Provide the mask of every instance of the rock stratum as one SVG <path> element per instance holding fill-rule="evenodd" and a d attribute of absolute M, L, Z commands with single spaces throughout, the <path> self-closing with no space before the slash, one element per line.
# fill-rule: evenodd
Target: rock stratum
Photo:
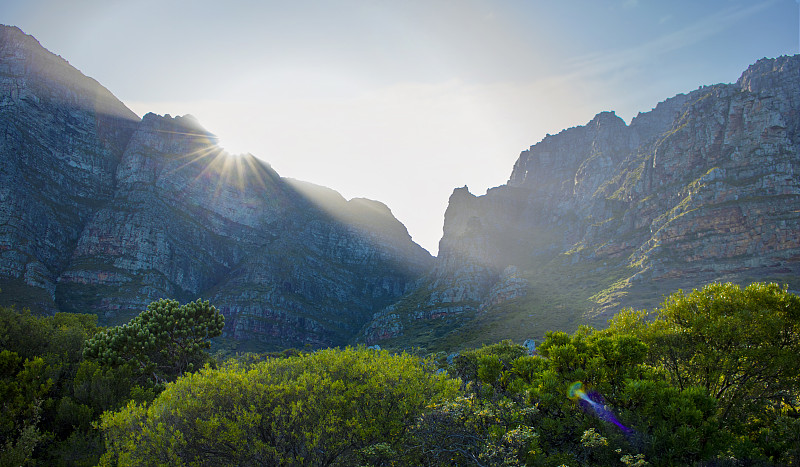
<path fill-rule="evenodd" d="M 536 339 L 549 329 L 574 330 L 579 324 L 600 324 L 622 307 L 652 308 L 676 288 L 694 288 L 715 280 L 740 282 L 771 280 L 800 287 L 800 56 L 764 59 L 751 66 L 736 83 L 708 86 L 668 99 L 627 124 L 612 112 L 601 112 L 587 124 L 550 135 L 520 154 L 507 183 L 479 197 L 460 187 L 450 197 L 437 259 L 413 242 L 406 229 L 383 203 L 364 199 L 346 200 L 333 190 L 279 176 L 268 164 L 250 155 L 229 155 L 193 117 L 137 116 L 107 90 L 15 27 L 1 26 L 0 43 L 0 302 L 45 311 L 95 312 L 104 325 L 125 322 L 157 298 L 210 299 L 225 315 L 224 345 L 239 349 L 266 350 L 302 346 L 322 347 L 358 343 L 445 350 L 507 338 Z"/>

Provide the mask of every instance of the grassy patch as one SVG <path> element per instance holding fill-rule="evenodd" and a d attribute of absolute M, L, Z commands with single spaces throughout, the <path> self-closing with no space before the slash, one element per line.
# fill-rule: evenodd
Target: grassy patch
<path fill-rule="evenodd" d="M 399 349 L 417 347 L 425 348 L 429 352 L 450 352 L 509 339 L 516 342 L 522 342 L 527 339 L 542 339 L 548 330 L 575 331 L 579 325 L 586 324 L 601 327 L 605 325 L 608 317 L 607 307 L 618 304 L 615 300 L 599 302 L 595 299 L 624 298 L 626 280 L 636 271 L 624 266 L 609 265 L 602 260 L 584 260 L 573 265 L 567 255 L 559 255 L 542 261 L 529 263 L 520 273 L 529 283 L 526 295 L 496 305 L 481 313 L 466 313 L 449 318 L 411 322 L 404 315 L 405 335 L 379 343 L 382 347 Z"/>

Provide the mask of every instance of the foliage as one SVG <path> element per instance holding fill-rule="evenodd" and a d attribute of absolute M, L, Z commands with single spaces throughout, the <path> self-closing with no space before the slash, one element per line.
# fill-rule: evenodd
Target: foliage
<path fill-rule="evenodd" d="M 491 402 L 472 394 L 432 405 L 419 419 L 414 427 L 413 433 L 415 457 L 420 465 L 521 465 L 522 460 L 539 451 L 538 436 L 533 427 L 526 424 L 529 415 L 536 412 L 536 407 L 522 407 L 509 399 L 498 403 Z"/>
<path fill-rule="evenodd" d="M 798 407 L 800 367 L 798 359 L 798 298 L 774 284 L 754 284 L 744 289 L 731 284 L 713 284 L 687 295 L 677 292 L 652 314 L 629 310 L 619 314 L 603 332 L 582 326 L 573 335 L 551 331 L 537 348 L 539 356 L 514 356 L 509 342 L 461 353 L 448 370 L 464 379 L 467 396 L 426 413 L 428 452 L 438 454 L 437 460 L 458 464 L 495 465 L 488 453 L 507 435 L 522 427 L 533 435 L 514 452 L 505 451 L 510 462 L 543 465 L 688 465 L 702 463 L 767 463 L 790 464 L 797 461 L 800 447 Z M 569 398 L 568 387 L 577 381 L 587 388 L 584 397 Z"/>
<path fill-rule="evenodd" d="M 224 326 L 224 317 L 208 302 L 199 300 L 183 305 L 174 300 L 161 299 L 148 305 L 147 309 L 126 324 L 100 332 L 87 342 L 84 352 L 86 359 L 98 362 L 102 367 L 117 368 L 127 366 L 137 377 L 139 383 L 159 386 L 178 377 L 189 371 L 200 368 L 208 359 L 209 339 L 220 335 Z"/>
<path fill-rule="evenodd" d="M 84 341 L 96 332 L 96 316 L 59 313 L 49 317 L 36 317 L 27 310 L 21 312 L 11 308 L 0 308 L 0 381 L 0 447 L 0 465 L 19 465 L 35 459 L 51 464 L 65 464 L 60 455 L 65 454 L 64 440 L 70 436 L 88 439 L 92 438 L 90 422 L 106 408 L 100 406 L 96 412 L 86 404 L 90 398 L 77 396 L 73 390 L 75 378 L 82 365 L 82 352 Z M 71 465 L 90 464 L 97 461 L 97 450 L 82 449 L 80 453 L 72 453 Z"/>
<path fill-rule="evenodd" d="M 185 375 L 170 385 L 149 405 L 131 403 L 121 411 L 103 415 L 102 426 L 109 451 L 105 460 L 123 465 L 146 463 L 178 465 L 353 465 L 367 460 L 374 464 L 387 463 L 404 451 L 409 429 L 428 404 L 449 399 L 455 394 L 458 383 L 440 374 L 435 374 L 416 357 L 369 350 L 348 348 L 344 350 L 331 349 L 280 359 L 270 359 L 248 367 L 231 361 L 218 371 L 207 367 L 197 373 Z"/>
<path fill-rule="evenodd" d="M 0 466 L 37 462 L 48 465 L 140 464 L 181 465 L 536 465 L 547 466 L 796 465 L 800 459 L 800 298 L 775 284 L 756 284 L 743 288 L 730 284 L 712 284 L 688 294 L 678 291 L 652 312 L 628 310 L 619 313 L 604 331 L 582 326 L 575 333 L 548 332 L 532 356 L 525 347 L 506 341 L 462 352 L 435 372 L 432 362 L 365 348 L 242 355 L 218 368 L 208 364 L 196 374 L 190 371 L 208 360 L 207 341 L 221 329 L 221 317 L 206 301 L 181 306 L 172 301 L 156 302 L 128 325 L 100 332 L 91 316 L 60 314 L 46 319 L 0 307 Z M 104 446 L 93 426 L 104 411 L 100 424 L 107 452 L 100 458 Z"/>
<path fill-rule="evenodd" d="M 489 385 L 485 389 L 491 393 L 504 390 L 502 382 L 499 378 L 502 373 L 509 370 L 513 361 L 518 358 L 527 355 L 528 351 L 526 347 L 505 340 L 499 343 L 486 346 L 473 350 L 464 351 L 453 359 L 453 374 L 465 381 L 473 381 L 479 388 Z"/>
<path fill-rule="evenodd" d="M 46 395 L 53 383 L 51 379 L 46 378 L 44 360 L 38 357 L 23 361 L 17 353 L 5 349 L 0 354 L 0 405 L 2 412 L 0 419 L 0 445 L 2 449 L 0 456 L 0 465 L 22 464 L 32 457 L 34 448 L 41 442 L 43 437 L 39 427 L 42 400 Z"/>
<path fill-rule="evenodd" d="M 744 289 L 730 284 L 712 284 L 700 290 L 694 290 L 688 295 L 679 292 L 671 296 L 658 311 L 659 321 L 652 326 L 655 332 L 650 337 L 654 353 L 660 353 L 660 362 L 668 371 L 673 384 L 681 388 L 691 385 L 699 385 L 710 395 L 719 399 L 722 419 L 738 418 L 749 411 L 795 402 L 800 388 L 800 314 L 800 298 L 773 284 L 753 284 Z M 673 348 L 668 352 L 658 352 L 668 346 Z"/>
<path fill-rule="evenodd" d="M 426 414 L 428 446 L 439 445 L 437 460 L 456 459 L 455 464 L 493 465 L 486 453 L 508 434 L 521 427 L 534 433 L 525 446 L 506 456 L 523 462 L 546 465 L 686 465 L 709 462 L 792 462 L 798 455 L 797 386 L 797 347 L 792 347 L 798 335 L 793 320 L 797 298 L 772 284 L 755 284 L 742 291 L 735 286 L 714 284 L 685 298 L 679 293 L 669 299 L 653 320 L 644 312 L 626 311 L 615 318 L 608 330 L 600 331 L 584 327 L 573 334 L 550 332 L 538 347 L 539 356 L 513 355 L 514 345 L 508 342 L 461 353 L 449 370 L 463 378 L 468 395 Z M 590 402 L 566 397 L 570 384 L 582 381 Z M 756 403 L 760 396 L 775 394 L 770 403 Z M 737 338 L 736 328 L 747 330 L 750 335 Z"/>
<path fill-rule="evenodd" d="M 626 330 L 638 336 L 649 345 L 648 363 L 661 370 L 672 386 L 681 389 L 692 387 L 700 388 L 705 395 L 718 400 L 717 414 L 726 432 L 737 438 L 734 449 L 739 457 L 776 461 L 797 452 L 800 440 L 796 429 L 788 429 L 787 436 L 779 449 L 767 434 L 798 426 L 795 422 L 800 401 L 800 320 L 800 298 L 775 284 L 755 283 L 743 289 L 736 285 L 715 283 L 687 294 L 680 291 L 668 298 L 660 309 L 654 310 L 652 323 L 646 314 L 629 311 L 616 316 L 607 332 L 614 333 Z"/>
<path fill-rule="evenodd" d="M 131 399 L 140 401 L 151 400 L 155 397 L 155 388 L 141 388 L 134 382 L 142 377 L 133 365 L 104 365 L 97 361 L 84 359 L 85 344 L 102 333 L 95 315 L 62 313 L 44 317 L 36 316 L 29 311 L 0 307 L 0 410 L 0 465 L 21 465 L 27 463 L 39 463 L 45 465 L 96 465 L 103 449 L 98 430 L 92 426 L 104 411 L 124 406 Z"/>

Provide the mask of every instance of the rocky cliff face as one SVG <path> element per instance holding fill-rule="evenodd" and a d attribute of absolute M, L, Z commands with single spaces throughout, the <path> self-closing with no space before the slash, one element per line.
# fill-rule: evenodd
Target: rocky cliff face
<path fill-rule="evenodd" d="M 407 231 L 384 204 L 364 199 L 346 200 L 333 190 L 281 178 L 265 163 L 251 156 L 231 156 L 220 149 L 211 134 L 192 118 L 148 115 L 141 120 L 105 89 L 41 47 L 34 39 L 15 28 L 0 27 L 0 196 L 0 297 L 5 302 L 47 310 L 97 313 L 104 324 L 124 323 L 153 300 L 164 297 L 190 301 L 199 297 L 210 299 L 226 316 L 225 336 L 235 345 L 245 343 L 247 348 L 280 348 L 305 345 L 325 346 L 346 344 L 375 311 L 389 305 L 411 289 L 433 258 L 412 241 Z"/>
<path fill-rule="evenodd" d="M 24 303 L 52 310 L 57 278 L 68 263 L 80 235 L 94 211 L 113 196 L 116 167 L 139 119 L 103 87 L 74 69 L 64 60 L 44 50 L 34 38 L 25 35 L 16 28 L 0 27 L 0 153 L 2 157 L 0 168 L 0 287 L 6 294 L 24 298 Z"/>
<path fill-rule="evenodd" d="M 761 60 L 749 68 L 735 84 L 705 87 L 668 99 L 649 112 L 640 114 L 628 125 L 611 112 L 600 113 L 586 125 L 549 136 L 520 154 L 507 184 L 490 190 L 483 197 L 470 194 L 466 187 L 455 190 L 448 206 L 438 262 L 420 291 L 376 315 L 361 337 L 368 342 L 403 342 L 416 339 L 432 328 L 439 329 L 443 340 L 471 339 L 470 334 L 491 335 L 491 329 L 502 328 L 506 337 L 538 337 L 546 327 L 574 328 L 578 323 L 601 323 L 621 306 L 654 307 L 674 289 L 698 287 L 713 280 L 774 280 L 800 288 L 800 100 L 800 56 Z M 385 321 L 393 315 L 390 332 L 374 324 Z"/>
<path fill-rule="evenodd" d="M 115 197 L 96 213 L 82 233 L 68 268 L 60 275 L 57 296 L 61 309 L 93 309 L 111 322 L 129 318 L 131 310 L 138 310 L 158 297 L 176 297 L 187 301 L 199 295 L 211 299 L 227 318 L 226 335 L 238 341 L 254 340 L 276 347 L 309 344 L 316 346 L 344 344 L 374 308 L 401 297 L 430 262 L 429 254 L 411 242 L 408 232 L 383 204 L 358 198 L 349 202 L 332 190 L 280 178 L 269 166 L 251 156 L 230 156 L 213 144 L 212 137 L 190 117 L 169 118 L 148 114 L 134 133 L 117 168 Z"/>
<path fill-rule="evenodd" d="M 353 341 L 444 349 L 508 338 L 537 338 L 548 329 L 573 329 L 581 323 L 600 324 L 621 306 L 652 307 L 677 288 L 693 288 L 714 280 L 775 280 L 800 289 L 800 56 L 761 60 L 749 68 L 735 84 L 708 86 L 669 99 L 626 124 L 612 112 L 602 112 L 586 124 L 543 139 L 521 154 L 507 183 L 476 197 L 465 187 L 454 190 L 446 213 L 439 257 L 434 261 L 409 235 L 384 204 L 364 199 L 346 200 L 333 190 L 279 177 L 267 164 L 251 156 L 231 156 L 216 146 L 214 137 L 193 118 L 147 115 L 140 120 L 108 91 L 14 27 L 1 26 L 0 41 L 0 301 L 52 312 L 58 310 L 97 313 L 104 324 L 123 323 L 156 298 L 209 299 L 226 315 L 225 340 L 238 348 L 272 349 L 309 344 L 315 346 L 342 345 Z"/>

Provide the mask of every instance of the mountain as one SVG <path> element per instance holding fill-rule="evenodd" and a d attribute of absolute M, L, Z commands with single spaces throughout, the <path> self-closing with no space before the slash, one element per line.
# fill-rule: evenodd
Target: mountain
<path fill-rule="evenodd" d="M 271 349 L 308 345 L 316 347 L 346 344 L 376 311 L 401 298 L 430 267 L 432 256 L 413 242 L 406 229 L 383 203 L 364 199 L 346 200 L 333 190 L 280 177 L 269 165 L 250 155 L 236 157 L 223 151 L 209 132 L 190 116 L 174 117 L 149 114 L 140 119 L 97 82 L 85 76 L 15 27 L 1 26 L 0 31 L 0 292 L 0 302 L 51 312 L 58 311 L 97 313 L 102 324 L 117 324 L 129 320 L 151 301 L 164 297 L 183 300 L 210 299 L 226 317 L 224 340 L 234 348 Z"/>
<path fill-rule="evenodd" d="M 580 324 L 601 325 L 621 307 L 654 308 L 674 289 L 691 289 L 712 281 L 748 282 L 768 279 L 800 289 L 800 56 L 760 60 L 746 71 L 736 83 L 708 86 L 662 101 L 650 112 L 638 114 L 628 125 L 612 112 L 601 112 L 585 125 L 550 135 L 520 154 L 507 183 L 476 197 L 465 187 L 454 190 L 445 215 L 444 232 L 436 264 L 414 292 L 376 314 L 360 334 L 362 341 L 391 346 L 423 345 L 430 350 L 445 350 L 508 338 L 519 340 L 541 338 L 547 329 L 573 330 Z"/>
<path fill-rule="evenodd" d="M 227 318 L 221 346 L 241 350 L 267 350 L 301 346 L 324 347 L 360 342 L 392 347 L 450 350 L 506 339 L 539 339 L 547 329 L 575 330 L 581 324 L 601 325 L 621 307 L 654 308 L 673 290 L 698 287 L 712 281 L 772 280 L 800 288 L 800 56 L 764 59 L 751 66 L 736 83 L 707 86 L 667 99 L 627 124 L 612 112 L 600 112 L 587 124 L 547 136 L 520 155 L 507 182 L 478 197 L 464 187 L 453 190 L 436 259 L 414 243 L 405 228 L 381 202 L 357 198 L 348 201 L 331 189 L 279 176 L 267 163 L 250 155 L 231 156 L 216 144 L 216 138 L 191 116 L 136 115 L 108 91 L 15 27 L 0 27 L 0 302 L 45 312 L 65 311 L 97 314 L 104 325 L 124 323 L 156 298 L 209 299 Z"/>

